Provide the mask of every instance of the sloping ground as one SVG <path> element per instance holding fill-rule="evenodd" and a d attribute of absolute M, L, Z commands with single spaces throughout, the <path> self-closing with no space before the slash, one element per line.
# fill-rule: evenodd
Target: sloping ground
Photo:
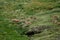
<path fill-rule="evenodd" d="M 60 40 L 60 25 L 58 25 L 58 23 L 53 23 L 52 20 L 52 16 L 56 16 L 55 15 L 59 16 L 59 20 L 60 18 L 60 0 L 0 0 L 0 40 L 29 40 L 29 37 L 25 36 L 27 35 L 24 35 L 27 30 L 29 30 L 29 29 L 37 26 L 38 27 L 42 25 L 45 25 L 52 26 L 52 29 L 48 29 L 42 30 L 44 31 L 38 34 L 36 34 L 32 36 L 32 40 Z M 58 21 L 59 22 L 60 22 L 60 20 Z"/>

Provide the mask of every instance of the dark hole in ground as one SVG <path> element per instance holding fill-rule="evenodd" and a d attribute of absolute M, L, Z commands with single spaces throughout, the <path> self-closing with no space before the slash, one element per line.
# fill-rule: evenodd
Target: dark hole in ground
<path fill-rule="evenodd" d="M 30 37 L 35 34 L 34 33 L 33 31 L 32 31 L 28 32 L 25 34 L 29 37 Z"/>
<path fill-rule="evenodd" d="M 37 34 L 41 33 L 41 31 L 37 32 L 38 31 L 28 31 L 28 33 L 27 31 L 25 35 L 27 35 L 29 37 L 34 36 L 32 35 Z"/>

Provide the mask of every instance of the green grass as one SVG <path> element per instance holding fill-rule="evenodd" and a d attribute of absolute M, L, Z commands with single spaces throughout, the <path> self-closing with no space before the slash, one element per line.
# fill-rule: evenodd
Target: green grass
<path fill-rule="evenodd" d="M 33 36 L 33 40 L 54 40 L 56 39 L 54 38 L 58 38 L 56 40 L 59 40 L 58 37 L 59 36 L 60 38 L 60 28 L 59 30 L 60 26 L 60 25 L 54 24 L 51 22 L 53 14 L 54 15 L 58 15 L 60 18 L 60 0 L 0 0 L 0 40 L 29 40 L 29 38 L 25 35 L 23 34 L 31 27 L 43 25 L 48 25 L 56 28 L 54 30 L 54 28 L 50 30 L 46 29 L 48 30 L 45 30 L 41 33 Z M 25 20 L 20 22 L 22 23 L 18 22 L 20 23 L 14 23 L 13 24 L 12 19 L 14 19 Z M 29 19 L 31 17 L 36 17 L 36 19 L 31 19 L 28 21 L 26 20 Z M 24 23 L 24 21 L 30 22 L 32 23 L 28 25 L 29 24 Z M 26 26 L 25 25 L 29 26 L 26 28 L 25 29 Z M 25 27 L 23 29 L 20 27 Z M 22 19 L 22 18 L 23 18 L 24 19 Z M 57 30 L 58 30 L 58 31 L 57 32 Z M 49 34 L 50 33 L 52 34 Z M 46 34 L 46 35 L 45 36 L 45 34 Z"/>

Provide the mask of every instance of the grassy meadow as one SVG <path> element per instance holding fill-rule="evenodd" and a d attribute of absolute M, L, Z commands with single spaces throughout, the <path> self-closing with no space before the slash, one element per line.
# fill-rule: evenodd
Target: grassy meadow
<path fill-rule="evenodd" d="M 60 40 L 60 0 L 0 0 L 0 40 L 29 40 L 30 39 L 26 34 L 25 36 L 25 32 L 32 28 L 32 27 L 36 27 L 44 25 L 49 26 L 53 27 L 51 28 L 53 29 L 48 29 L 42 30 L 44 31 L 38 34 L 36 34 L 32 36 L 32 40 Z M 54 16 L 58 17 L 56 19 L 58 18 L 58 19 L 56 22 L 54 17 Z"/>

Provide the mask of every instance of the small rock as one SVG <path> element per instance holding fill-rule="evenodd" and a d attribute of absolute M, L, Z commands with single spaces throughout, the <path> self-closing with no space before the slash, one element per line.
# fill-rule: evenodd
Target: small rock
<path fill-rule="evenodd" d="M 29 25 L 30 24 L 32 23 L 30 22 L 25 21 L 25 23 Z"/>
<path fill-rule="evenodd" d="M 12 22 L 20 22 L 20 20 L 18 19 L 12 19 Z"/>

